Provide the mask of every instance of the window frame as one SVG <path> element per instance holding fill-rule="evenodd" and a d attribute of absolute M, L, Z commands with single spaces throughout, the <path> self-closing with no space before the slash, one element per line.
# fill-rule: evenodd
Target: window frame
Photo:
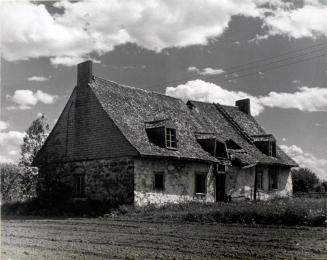
<path fill-rule="evenodd" d="M 78 198 L 84 198 L 85 196 L 85 174 L 74 174 L 73 177 L 73 197 Z"/>
<path fill-rule="evenodd" d="M 159 192 L 161 191 L 165 191 L 165 176 L 164 172 L 155 172 L 153 176 L 153 188 L 154 190 Z M 162 176 L 162 189 L 161 187 L 157 187 L 156 182 L 156 176 Z"/>
<path fill-rule="evenodd" d="M 166 148 L 173 149 L 177 149 L 177 133 L 176 129 L 170 127 L 166 127 L 165 130 L 165 144 Z M 174 145 L 171 144 L 175 143 L 174 144 Z"/>
<path fill-rule="evenodd" d="M 207 193 L 207 173 L 195 173 L 194 188 L 194 192 L 195 194 L 204 195 Z M 203 190 L 199 191 L 198 188 L 199 187 L 198 184 L 198 177 L 200 176 L 204 179 L 204 183 L 202 183 L 203 187 L 202 186 Z"/>

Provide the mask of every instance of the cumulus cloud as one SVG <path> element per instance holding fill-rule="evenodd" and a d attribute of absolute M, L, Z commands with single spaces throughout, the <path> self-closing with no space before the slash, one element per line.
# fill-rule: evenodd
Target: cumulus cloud
<path fill-rule="evenodd" d="M 29 77 L 28 80 L 29 81 L 43 82 L 49 80 L 49 78 L 41 76 L 31 76 L 33 77 Z"/>
<path fill-rule="evenodd" d="M 0 120 L 0 131 L 7 129 L 9 125 L 7 122 Z"/>
<path fill-rule="evenodd" d="M 198 80 L 188 81 L 187 83 L 179 85 L 176 87 L 166 87 L 166 93 L 167 95 L 183 99 L 184 100 L 194 100 L 206 102 L 216 102 L 227 105 L 234 105 L 236 100 L 246 98 L 251 98 L 251 113 L 255 116 L 262 112 L 264 108 L 257 98 L 245 92 L 239 91 L 233 91 L 227 90 L 215 84 L 207 82 L 197 79 Z"/>
<path fill-rule="evenodd" d="M 60 13 L 50 14 L 42 2 L 27 1 L 4 1 L 1 6 L 0 13 L 0 23 L 2 27 L 2 55 L 6 60 L 11 61 L 42 57 L 50 57 L 53 64 L 70 66 L 90 57 L 92 53 L 102 54 L 112 50 L 115 46 L 130 42 L 151 50 L 158 51 L 168 47 L 183 47 L 196 44 L 206 44 L 210 38 L 219 37 L 228 27 L 233 16 L 244 16 L 262 20 L 262 27 L 267 29 L 267 33 L 263 35 L 257 35 L 252 41 L 256 42 L 277 34 L 286 35 L 294 38 L 327 36 L 327 1 L 311 0 L 303 0 L 303 4 L 298 4 L 290 1 L 274 0 L 257 0 L 199 1 L 192 1 L 191 5 L 188 0 L 171 1 L 151 0 L 136 1 L 132 0 L 119 1 L 111 0 L 57 1 L 54 6 L 61 9 Z"/>
<path fill-rule="evenodd" d="M 296 7 L 295 3 L 283 4 L 279 3 L 276 10 L 269 15 L 264 18 L 265 25 L 269 28 L 269 35 L 278 35 L 276 34 L 285 35 L 296 39 L 298 38 L 307 37 L 316 38 L 322 35 L 326 37 L 327 35 L 327 2 L 318 0 L 303 0 L 303 6 L 300 7 Z"/>
<path fill-rule="evenodd" d="M 295 145 L 288 146 L 284 145 L 279 146 L 290 156 L 302 167 L 305 167 L 310 169 L 317 174 L 318 177 L 322 179 L 327 180 L 327 160 L 325 159 L 318 158 L 312 154 L 303 151 L 302 148 Z"/>
<path fill-rule="evenodd" d="M 51 95 L 42 91 L 38 90 L 34 92 L 30 90 L 16 90 L 13 96 L 7 95 L 7 98 L 11 100 L 18 105 L 18 109 L 24 110 L 29 109 L 33 106 L 37 104 L 39 102 L 41 102 L 45 104 L 50 104 L 54 103 L 57 98 L 57 96 L 55 95 Z M 9 107 L 9 109 L 16 109 L 15 105 L 14 107 Z"/>
<path fill-rule="evenodd" d="M 209 67 L 205 68 L 202 69 L 202 70 L 196 67 L 188 67 L 188 71 L 198 73 L 196 74 L 205 75 L 218 75 L 224 73 L 224 70 L 220 69 L 214 69 Z"/>
<path fill-rule="evenodd" d="M 14 162 L 14 160 L 16 160 L 20 150 L 20 146 L 23 142 L 23 139 L 25 135 L 25 133 L 17 131 L 0 131 L 0 162 Z"/>
<path fill-rule="evenodd" d="M 297 109 L 303 111 L 311 111 L 309 112 L 318 111 L 327 111 L 327 88 L 321 88 L 315 87 L 311 88 L 304 86 L 300 87 L 299 86 L 297 91 L 293 93 L 281 92 L 279 93 L 275 92 L 271 92 L 266 96 L 260 98 L 261 103 L 268 107 L 291 108 Z"/>
<path fill-rule="evenodd" d="M 53 4 L 63 10 L 62 14 L 50 14 L 43 4 L 26 1 L 5 1 L 0 11 L 0 22 L 2 26 L 2 55 L 6 60 L 11 61 L 42 57 L 50 57 L 53 64 L 73 65 L 88 57 L 92 53 L 102 54 L 111 50 L 117 45 L 129 42 L 135 43 L 148 49 L 158 51 L 168 47 L 180 47 L 197 44 L 206 44 L 209 38 L 221 35 L 227 27 L 232 16 L 239 15 L 250 17 L 258 17 L 260 13 L 254 0 L 239 1 L 235 0 L 223 1 L 193 1 L 191 5 L 188 0 L 174 1 L 165 1 L 153 0 L 135 1 L 131 0 L 121 1 L 91 0 L 74 2 L 62 1 Z M 16 24 L 13 30 L 12 24 Z"/>
<path fill-rule="evenodd" d="M 207 102 L 216 102 L 228 105 L 233 105 L 237 99 L 250 98 L 251 102 L 251 111 L 252 115 L 256 116 L 263 112 L 265 107 L 275 107 L 287 109 L 295 109 L 312 112 L 317 111 L 327 111 L 327 88 L 311 88 L 303 86 L 299 87 L 297 91 L 292 93 L 282 92 L 271 92 L 264 96 L 254 96 L 248 93 L 240 91 L 233 91 L 225 89 L 218 85 L 197 79 L 198 80 L 189 81 L 184 84 L 181 84 L 175 87 L 170 86 L 166 88 L 166 94 L 172 96 L 186 100 L 195 100 Z"/>

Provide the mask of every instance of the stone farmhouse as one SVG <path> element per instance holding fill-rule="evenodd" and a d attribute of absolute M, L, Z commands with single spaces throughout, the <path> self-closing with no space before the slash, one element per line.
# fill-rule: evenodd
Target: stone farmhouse
<path fill-rule="evenodd" d="M 77 84 L 51 133 L 32 164 L 39 168 L 39 182 L 41 189 L 51 192 L 51 180 L 55 180 L 68 188 L 67 199 L 117 200 L 121 203 L 133 203 L 140 206 L 150 203 L 161 204 L 169 202 L 196 201 L 214 202 L 223 200 L 258 199 L 263 200 L 278 196 L 287 196 L 292 194 L 292 182 L 290 169 L 297 164 L 279 148 L 273 135 L 266 132 L 250 114 L 250 99 L 239 100 L 232 106 L 194 101 L 183 102 L 182 100 L 161 94 L 123 85 L 94 76 L 92 70 L 92 61 L 87 61 L 78 65 Z"/>

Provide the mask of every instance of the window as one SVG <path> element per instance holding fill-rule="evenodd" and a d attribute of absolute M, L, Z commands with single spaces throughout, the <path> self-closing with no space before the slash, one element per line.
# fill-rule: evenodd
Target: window
<path fill-rule="evenodd" d="M 164 174 L 162 173 L 156 173 L 154 176 L 154 189 L 159 191 L 163 191 L 164 189 Z"/>
<path fill-rule="evenodd" d="M 278 189 L 278 167 L 274 166 L 273 166 L 269 168 L 269 188 L 270 190 L 277 189 Z"/>
<path fill-rule="evenodd" d="M 196 174 L 195 183 L 195 193 L 206 193 L 206 174 Z"/>
<path fill-rule="evenodd" d="M 166 128 L 166 146 L 169 148 L 175 148 L 177 147 L 176 136 L 176 130 L 171 128 Z"/>
<path fill-rule="evenodd" d="M 263 174 L 262 170 L 259 170 L 257 173 L 257 189 L 259 189 L 263 190 Z"/>
<path fill-rule="evenodd" d="M 236 150 L 240 150 L 243 148 L 241 147 L 237 144 L 237 143 L 230 139 L 226 141 L 227 150 L 228 149 Z"/>
<path fill-rule="evenodd" d="M 276 156 L 276 142 L 269 142 L 269 156 L 277 157 Z"/>
<path fill-rule="evenodd" d="M 75 197 L 83 197 L 85 194 L 84 190 L 85 188 L 85 176 L 83 175 L 75 175 L 73 178 L 73 183 L 74 193 L 73 193 Z"/>

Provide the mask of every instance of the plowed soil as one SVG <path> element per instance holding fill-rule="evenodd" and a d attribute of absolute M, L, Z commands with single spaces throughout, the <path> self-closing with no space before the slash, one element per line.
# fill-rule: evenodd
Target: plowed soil
<path fill-rule="evenodd" d="M 156 258 L 169 259 L 313 259 L 327 259 L 327 228 L 266 226 L 231 224 L 208 224 L 140 221 L 123 218 L 99 218 L 97 219 L 35 219 L 3 220 L 1 224 L 1 259 L 128 259 L 152 259 Z"/>

